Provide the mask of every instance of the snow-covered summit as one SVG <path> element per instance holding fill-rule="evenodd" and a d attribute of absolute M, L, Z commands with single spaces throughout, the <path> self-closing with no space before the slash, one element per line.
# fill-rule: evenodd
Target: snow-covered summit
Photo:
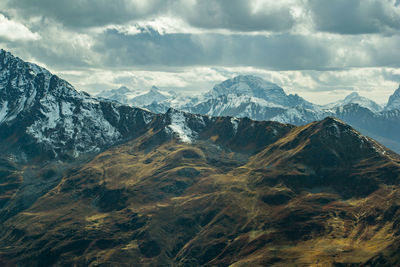
<path fill-rule="evenodd" d="M 150 104 L 154 102 L 159 103 L 164 101 L 172 97 L 172 94 L 170 93 L 159 90 L 160 89 L 155 86 L 151 86 L 153 87 L 148 91 L 146 91 L 132 98 L 128 101 L 128 103 L 134 106 L 142 107 Z"/>
<path fill-rule="evenodd" d="M 267 81 L 259 77 L 251 75 L 240 75 L 230 79 L 229 79 L 217 85 L 209 92 L 205 94 L 205 98 L 217 98 L 221 96 L 233 95 L 253 97 L 253 99 L 260 99 L 275 105 L 279 105 L 285 107 L 294 107 L 300 105 L 314 106 L 313 104 L 305 100 L 296 94 L 294 95 L 287 95 L 283 89 L 279 86 L 269 81 Z"/>
<path fill-rule="evenodd" d="M 357 104 L 362 107 L 367 108 L 372 111 L 375 112 L 379 112 L 383 110 L 382 106 L 381 106 L 375 102 L 365 97 L 361 96 L 356 92 L 352 92 L 343 99 L 336 102 L 331 103 L 325 106 L 327 108 L 336 108 L 350 104 Z"/>
<path fill-rule="evenodd" d="M 221 95 L 235 94 L 251 96 L 255 97 L 264 98 L 267 92 L 276 94 L 281 96 L 285 96 L 283 89 L 277 85 L 271 82 L 265 80 L 259 77 L 251 75 L 240 75 L 230 79 L 229 79 L 219 84 L 215 85 L 213 89 L 206 95 L 210 96 L 217 97 Z"/>
<path fill-rule="evenodd" d="M 400 86 L 399 84 L 399 88 L 391 95 L 385 108 L 385 110 L 389 110 L 400 109 Z"/>
<path fill-rule="evenodd" d="M 97 94 L 98 97 L 111 98 L 115 95 L 118 95 L 125 94 L 133 92 L 133 91 L 125 86 L 122 86 L 116 89 L 106 90 L 101 91 L 99 94 Z"/>
<path fill-rule="evenodd" d="M 139 129 L 143 129 L 154 114 L 142 110 L 123 106 L 111 101 L 92 97 L 86 93 L 77 91 L 72 85 L 46 70 L 34 64 L 26 62 L 1 49 L 0 54 L 0 148 L 7 153 L 19 152 L 19 158 L 29 158 L 47 155 L 51 157 L 75 157 L 81 154 L 95 152 L 135 134 Z M 12 142 L 5 142 L 11 138 Z"/>
<path fill-rule="evenodd" d="M 115 100 L 123 104 L 126 104 L 137 107 L 145 107 L 155 102 L 159 104 L 165 101 L 175 99 L 177 98 L 177 94 L 172 91 L 164 91 L 153 85 L 149 90 L 134 90 L 130 89 L 125 86 L 123 86 L 117 89 L 105 90 L 96 95 L 99 97 Z"/>

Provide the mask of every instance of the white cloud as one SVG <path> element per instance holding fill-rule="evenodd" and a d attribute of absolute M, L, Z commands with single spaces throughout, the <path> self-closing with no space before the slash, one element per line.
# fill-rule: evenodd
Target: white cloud
<path fill-rule="evenodd" d="M 31 32 L 27 27 L 20 23 L 10 20 L 0 13 L 0 38 L 2 38 L 11 41 L 15 41 L 20 40 L 24 41 L 29 40 L 36 40 L 40 39 L 40 38 L 39 34 Z"/>

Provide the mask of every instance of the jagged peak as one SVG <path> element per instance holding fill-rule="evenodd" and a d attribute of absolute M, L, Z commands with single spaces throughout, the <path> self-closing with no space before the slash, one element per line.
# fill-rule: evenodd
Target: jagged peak
<path fill-rule="evenodd" d="M 327 125 L 326 124 L 338 123 L 343 125 L 347 125 L 346 123 L 339 119 L 333 116 L 327 116 L 327 117 L 322 120 L 321 119 L 321 124 Z"/>
<path fill-rule="evenodd" d="M 203 117 L 203 115 L 199 115 L 195 114 L 180 110 L 171 107 L 165 112 L 165 116 L 168 118 L 170 118 L 175 115 L 183 116 L 188 118 L 195 117 Z"/>
<path fill-rule="evenodd" d="M 1 48 L 0 51 L 0 55 L 5 55 L 11 57 L 16 58 L 18 57 L 15 57 L 12 53 Z"/>
<path fill-rule="evenodd" d="M 158 87 L 153 85 L 150 90 L 152 92 L 159 92 L 160 90 Z"/>
<path fill-rule="evenodd" d="M 330 108 L 337 108 L 341 109 L 348 105 L 355 104 L 356 104 L 361 107 L 365 108 L 373 112 L 381 112 L 383 107 L 372 100 L 366 97 L 362 96 L 357 92 L 352 92 L 346 96 L 343 100 L 341 100 L 325 105 L 325 107 Z"/>
<path fill-rule="evenodd" d="M 266 80 L 258 76 L 252 75 L 239 75 L 229 79 L 228 79 L 217 85 L 214 88 L 216 87 L 229 85 L 231 86 L 235 84 L 242 83 L 255 86 L 262 87 L 265 89 L 281 88 L 276 84 Z"/>
<path fill-rule="evenodd" d="M 128 92 L 132 90 L 127 87 L 123 85 L 124 86 L 121 86 L 117 89 L 115 90 L 121 91 Z"/>
<path fill-rule="evenodd" d="M 400 83 L 399 86 L 395 91 L 393 94 L 393 95 L 398 96 L 400 96 Z"/>
<path fill-rule="evenodd" d="M 344 100 L 349 100 L 360 97 L 360 96 L 358 92 L 354 92 L 350 93 L 350 94 L 346 96 Z"/>
<path fill-rule="evenodd" d="M 170 107 L 165 114 L 167 115 L 165 116 L 169 116 L 170 114 L 179 113 L 186 113 L 186 112 Z"/>
<path fill-rule="evenodd" d="M 286 100 L 287 96 L 283 89 L 277 85 L 271 82 L 265 80 L 259 77 L 252 75 L 240 75 L 229 79 L 228 79 L 214 86 L 212 90 L 205 94 L 206 97 L 218 98 L 219 96 L 234 95 L 243 95 L 253 97 L 255 97 L 269 101 L 273 103 L 282 104 Z"/>
<path fill-rule="evenodd" d="M 356 135 L 361 137 L 362 135 L 352 128 L 352 127 L 341 120 L 333 116 L 329 116 L 320 121 L 316 121 L 316 122 L 305 126 L 307 130 L 307 127 L 314 134 L 319 133 L 323 133 L 324 138 L 336 139 L 340 139 L 349 134 L 352 135 Z"/>
<path fill-rule="evenodd" d="M 400 86 L 399 84 L 399 88 L 397 88 L 394 92 L 389 98 L 388 102 L 385 108 L 387 110 L 400 109 Z"/>
<path fill-rule="evenodd" d="M 339 119 L 330 116 L 320 121 L 316 121 L 307 125 L 294 128 L 287 135 L 268 147 L 255 157 L 254 164 L 258 166 L 268 166 L 276 164 L 290 165 L 288 162 L 296 163 L 299 158 L 307 159 L 305 165 L 314 170 L 323 170 L 339 168 L 346 168 L 349 164 L 359 162 L 362 160 L 370 160 L 373 162 L 380 158 L 386 158 L 397 157 L 389 150 L 370 138 L 363 135 Z"/>
<path fill-rule="evenodd" d="M 237 81 L 254 81 L 258 82 L 263 83 L 275 84 L 269 81 L 267 81 L 262 78 L 258 76 L 252 75 L 238 75 L 234 77 L 233 76 L 232 80 Z"/>
<path fill-rule="evenodd" d="M 324 135 L 331 136 L 331 138 L 337 139 L 341 139 L 345 136 L 352 135 L 350 136 L 355 136 L 359 139 L 365 139 L 365 137 L 349 125 L 341 120 L 337 118 L 332 116 L 329 116 L 322 120 L 318 123 L 320 128 L 324 131 Z"/>
<path fill-rule="evenodd" d="M 41 73 L 46 75 L 49 76 L 53 75 L 46 69 L 38 65 L 37 64 L 22 60 L 22 59 L 3 49 L 1 49 L 1 51 L 0 56 L 4 56 L 4 60 L 0 66 L 0 68 L 2 64 L 7 64 L 5 65 L 11 64 L 17 66 L 17 68 L 24 68 L 28 69 L 30 74 L 33 75 L 37 75 Z"/>
<path fill-rule="evenodd" d="M 3 49 L 1 49 L 0 55 L 4 55 L 6 58 L 17 61 L 22 62 L 28 64 L 28 62 L 23 61 L 23 60 L 16 56 L 15 56 L 10 52 Z M 33 64 L 32 62 L 31 64 Z"/>

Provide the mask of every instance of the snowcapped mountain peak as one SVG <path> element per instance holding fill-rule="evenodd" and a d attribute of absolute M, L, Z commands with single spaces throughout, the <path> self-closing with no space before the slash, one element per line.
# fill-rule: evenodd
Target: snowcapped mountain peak
<path fill-rule="evenodd" d="M 133 90 L 123 86 L 117 89 L 105 90 L 96 95 L 97 97 L 108 98 L 119 102 L 125 104 L 138 107 L 147 108 L 148 105 L 155 103 L 160 104 L 167 100 L 172 100 L 177 98 L 179 96 L 175 92 L 171 91 L 164 91 L 157 87 L 153 85 L 150 89 L 144 90 Z"/>
<path fill-rule="evenodd" d="M 159 92 L 160 90 L 158 87 L 153 85 L 150 90 L 150 92 Z"/>
<path fill-rule="evenodd" d="M 360 95 L 357 92 L 353 92 L 348 95 L 342 100 L 337 101 L 327 105 L 324 107 L 331 108 L 336 108 L 344 106 L 350 104 L 357 104 L 362 107 L 367 108 L 372 111 L 374 112 L 378 112 L 382 111 L 382 107 L 380 105 L 373 101 L 367 98 Z"/>
<path fill-rule="evenodd" d="M 251 75 L 240 75 L 230 79 L 229 79 L 217 85 L 208 93 L 205 95 L 212 97 L 217 97 L 223 95 L 227 95 L 231 94 L 251 96 L 261 98 L 266 100 L 269 98 L 268 95 L 275 95 L 281 97 L 285 97 L 286 95 L 282 88 L 272 82 L 266 81 L 259 77 Z"/>
<path fill-rule="evenodd" d="M 114 90 L 114 92 L 123 93 L 131 92 L 131 89 L 127 88 L 126 86 L 122 86 L 119 88 Z"/>
<path fill-rule="evenodd" d="M 350 93 L 350 94 L 346 96 L 344 100 L 347 101 L 355 99 L 360 97 L 360 96 L 357 92 L 354 92 Z"/>
<path fill-rule="evenodd" d="M 399 84 L 399 88 L 391 95 L 385 108 L 387 110 L 389 110 L 400 109 L 400 86 Z"/>
<path fill-rule="evenodd" d="M 4 60 L 13 59 L 18 59 L 18 60 L 20 59 L 14 56 L 9 52 L 6 51 L 2 49 L 0 49 L 0 56 L 2 56 L 3 60 L 4 62 Z"/>
<path fill-rule="evenodd" d="M 252 98 L 255 102 L 264 102 L 269 103 L 265 106 L 279 106 L 287 108 L 303 105 L 311 107 L 313 105 L 297 95 L 287 95 L 281 87 L 273 83 L 256 76 L 250 75 L 240 75 L 216 85 L 211 91 L 205 94 L 205 99 L 217 99 L 221 97 L 239 98 L 244 96 Z M 242 100 L 238 99 L 234 101 L 236 106 L 241 106 Z"/>
<path fill-rule="evenodd" d="M 10 53 L 2 50 L 0 54 L 0 107 L 1 113 L 0 120 L 2 124 L 16 119 L 22 112 L 30 109 L 39 103 L 43 106 L 48 105 L 53 105 L 56 98 L 74 98 L 85 99 L 86 95 L 77 91 L 67 82 L 52 74 L 45 69 L 31 63 L 25 62 L 17 57 L 15 57 Z M 44 113 L 47 113 L 46 107 Z"/>
<path fill-rule="evenodd" d="M 0 143 L 0 148 L 4 151 L 11 153 L 22 160 L 38 156 L 61 157 L 77 157 L 81 154 L 97 152 L 108 146 L 135 134 L 138 129 L 144 129 L 154 114 L 139 109 L 127 108 L 107 100 L 94 98 L 87 94 L 76 90 L 72 85 L 46 70 L 34 64 L 26 62 L 2 50 L 0 54 L 0 140 L 8 140 L 13 135 L 12 142 L 4 141 Z"/>
<path fill-rule="evenodd" d="M 122 86 L 116 89 L 106 90 L 104 90 L 97 94 L 98 97 L 102 97 L 111 99 L 116 100 L 121 102 L 120 96 L 128 94 L 133 92 L 133 91 L 125 86 Z"/>

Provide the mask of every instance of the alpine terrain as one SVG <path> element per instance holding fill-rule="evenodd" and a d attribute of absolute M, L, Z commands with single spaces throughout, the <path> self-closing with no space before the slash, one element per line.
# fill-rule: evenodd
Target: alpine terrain
<path fill-rule="evenodd" d="M 296 95 L 288 95 L 278 86 L 253 76 L 239 76 L 215 86 L 210 92 L 200 97 L 188 99 L 155 88 L 142 94 L 126 88 L 105 92 L 96 97 L 78 91 L 70 84 L 37 65 L 26 62 L 1 49 L 0 54 L 0 242 L 0 266 L 321 266 L 399 266 L 400 259 L 400 156 L 365 133 L 395 146 L 399 124 L 396 93 L 385 108 L 353 93 L 342 102 L 323 107 L 313 104 Z M 157 114 L 149 111 L 150 107 L 159 107 Z M 377 132 L 379 127 L 388 133 Z"/>
<path fill-rule="evenodd" d="M 122 102 L 147 109 L 156 113 L 165 113 L 170 107 L 188 112 L 213 116 L 247 117 L 256 120 L 269 120 L 298 125 L 304 125 L 313 121 L 320 120 L 328 116 L 334 116 L 344 121 L 363 133 L 374 138 L 395 151 L 400 152 L 400 106 L 400 88 L 390 97 L 388 104 L 384 107 L 365 97 L 361 96 L 356 92 L 351 93 L 342 100 L 323 106 L 311 103 L 297 95 L 287 95 L 281 87 L 256 76 L 246 75 L 241 75 L 225 81 L 217 85 L 210 91 L 200 96 L 194 97 L 187 97 L 175 95 L 171 95 L 161 99 L 154 96 L 152 103 L 140 104 L 123 100 Z M 128 95 L 119 89 L 119 93 L 106 97 L 119 101 L 126 99 Z M 103 92 L 100 96 L 105 96 Z"/>

